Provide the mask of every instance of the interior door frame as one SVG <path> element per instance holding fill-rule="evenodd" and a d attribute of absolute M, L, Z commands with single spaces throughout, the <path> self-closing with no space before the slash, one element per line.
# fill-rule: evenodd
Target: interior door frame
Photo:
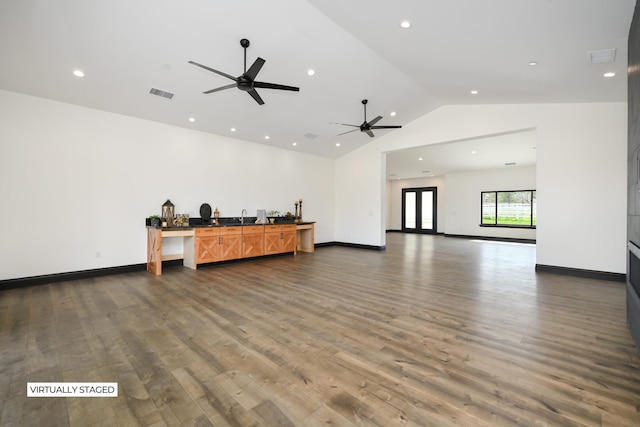
<path fill-rule="evenodd" d="M 422 187 L 402 188 L 402 207 L 401 209 L 402 213 L 401 226 L 403 232 L 410 233 L 433 234 L 437 234 L 437 187 L 429 186 L 431 187 Z M 432 207 L 433 229 L 423 229 L 421 224 L 422 214 L 422 191 L 432 191 Z M 405 217 L 406 219 L 406 210 L 405 206 L 406 194 L 410 192 L 416 193 L 416 228 L 406 228 Z"/>

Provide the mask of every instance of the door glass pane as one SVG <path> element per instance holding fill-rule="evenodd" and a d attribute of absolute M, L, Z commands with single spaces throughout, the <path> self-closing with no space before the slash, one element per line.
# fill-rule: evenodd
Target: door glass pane
<path fill-rule="evenodd" d="M 422 191 L 421 198 L 421 228 L 430 230 L 433 229 L 433 191 Z"/>
<path fill-rule="evenodd" d="M 405 192 L 405 228 L 416 228 L 416 192 Z"/>

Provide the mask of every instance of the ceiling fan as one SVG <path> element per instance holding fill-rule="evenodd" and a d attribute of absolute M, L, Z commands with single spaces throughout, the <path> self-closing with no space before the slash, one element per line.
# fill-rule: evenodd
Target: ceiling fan
<path fill-rule="evenodd" d="M 240 44 L 244 49 L 244 71 L 242 75 L 238 77 L 234 77 L 230 75 L 193 61 L 187 61 L 192 64 L 225 77 L 234 81 L 235 83 L 213 89 L 203 92 L 205 94 L 216 92 L 235 87 L 243 91 L 248 92 L 251 97 L 259 104 L 263 106 L 264 102 L 258 93 L 254 88 L 262 88 L 295 91 L 299 91 L 298 87 L 255 81 L 257 75 L 266 61 L 258 57 L 247 71 L 247 63 L 246 52 L 251 42 L 246 39 L 241 39 Z"/>
<path fill-rule="evenodd" d="M 386 129 L 401 128 L 402 126 L 395 125 L 387 126 L 375 126 L 375 123 L 382 119 L 382 116 L 378 116 L 369 122 L 367 122 L 366 113 L 366 106 L 368 102 L 368 99 L 364 99 L 361 101 L 364 107 L 364 122 L 360 125 L 355 125 L 342 123 L 338 123 L 341 125 L 354 127 L 359 128 L 360 131 L 368 134 L 372 138 L 375 136 L 371 130 L 378 129 Z M 338 135 L 338 136 L 353 132 L 359 129 L 353 129 L 353 130 L 342 133 Z"/>

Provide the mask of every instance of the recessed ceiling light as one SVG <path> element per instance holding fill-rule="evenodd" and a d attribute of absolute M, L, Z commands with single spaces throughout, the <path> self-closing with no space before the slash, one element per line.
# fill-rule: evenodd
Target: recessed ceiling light
<path fill-rule="evenodd" d="M 478 93 L 478 91 L 476 90 L 472 90 L 469 92 L 473 95 L 477 95 Z"/>
<path fill-rule="evenodd" d="M 396 113 L 397 112 L 393 111 L 390 113 L 390 117 L 391 115 L 392 117 L 396 115 Z"/>
<path fill-rule="evenodd" d="M 530 61 L 529 64 L 531 66 L 536 66 L 537 64 L 537 62 L 535 61 Z"/>
<path fill-rule="evenodd" d="M 478 153 L 474 150 L 470 153 L 474 154 Z"/>
<path fill-rule="evenodd" d="M 232 128 L 234 127 L 230 128 L 231 133 L 232 132 L 236 132 L 236 128 Z"/>
<path fill-rule="evenodd" d="M 421 161 L 424 159 L 421 157 L 419 157 L 418 160 Z"/>
<path fill-rule="evenodd" d="M 403 29 L 407 29 L 411 27 L 412 25 L 410 21 L 406 20 L 405 20 L 401 22 L 400 25 Z"/>
<path fill-rule="evenodd" d="M 339 142 L 335 144 L 337 146 L 335 147 L 340 147 L 341 145 Z"/>
<path fill-rule="evenodd" d="M 265 138 L 265 140 L 269 140 L 270 138 L 271 137 L 267 135 L 263 138 Z"/>
<path fill-rule="evenodd" d="M 292 144 L 293 146 L 297 146 L 297 142 L 293 142 Z"/>
<path fill-rule="evenodd" d="M 79 77 L 84 77 L 85 75 L 83 71 L 79 70 L 74 70 L 73 73 L 74 76 Z"/>
<path fill-rule="evenodd" d="M 607 78 L 614 77 L 615 75 L 615 73 L 613 72 L 608 72 L 602 75 Z"/>
<path fill-rule="evenodd" d="M 195 122 L 195 118 L 194 117 L 190 117 L 188 120 L 191 122 Z"/>
<path fill-rule="evenodd" d="M 316 72 L 315 71 L 314 69 L 308 69 L 307 71 L 307 75 L 310 76 L 314 76 Z"/>

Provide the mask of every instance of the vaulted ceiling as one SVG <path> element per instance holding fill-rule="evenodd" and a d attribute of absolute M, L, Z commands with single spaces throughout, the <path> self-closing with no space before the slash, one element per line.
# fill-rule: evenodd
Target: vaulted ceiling
<path fill-rule="evenodd" d="M 627 36 L 636 0 L 452 0 L 448 1 L 420 0 L 385 1 L 379 0 L 324 1 L 318 0 L 246 0 L 238 1 L 190 0 L 120 0 L 98 1 L 74 0 L 1 0 L 0 5 L 0 88 L 22 93 L 335 159 L 370 142 L 372 138 L 358 131 L 341 136 L 337 135 L 351 129 L 338 123 L 359 124 L 363 121 L 362 99 L 368 99 L 367 119 L 381 115 L 380 125 L 407 124 L 443 105 L 626 101 Z M 258 57 L 267 60 L 257 80 L 301 87 L 299 92 L 257 89 L 266 104 L 258 105 L 249 95 L 234 88 L 206 95 L 201 92 L 231 83 L 228 79 L 187 63 L 192 60 L 237 77 L 243 72 L 243 50 L 238 41 L 249 38 L 248 66 Z M 175 94 L 171 100 L 149 94 L 152 87 Z M 376 138 L 403 130 L 375 130 Z M 610 62 L 602 63 L 599 54 L 614 53 Z M 404 19 L 412 24 L 407 30 L 399 25 Z M 84 78 L 73 76 L 73 70 L 83 70 Z M 615 77 L 603 77 L 604 72 L 615 72 Z"/>

